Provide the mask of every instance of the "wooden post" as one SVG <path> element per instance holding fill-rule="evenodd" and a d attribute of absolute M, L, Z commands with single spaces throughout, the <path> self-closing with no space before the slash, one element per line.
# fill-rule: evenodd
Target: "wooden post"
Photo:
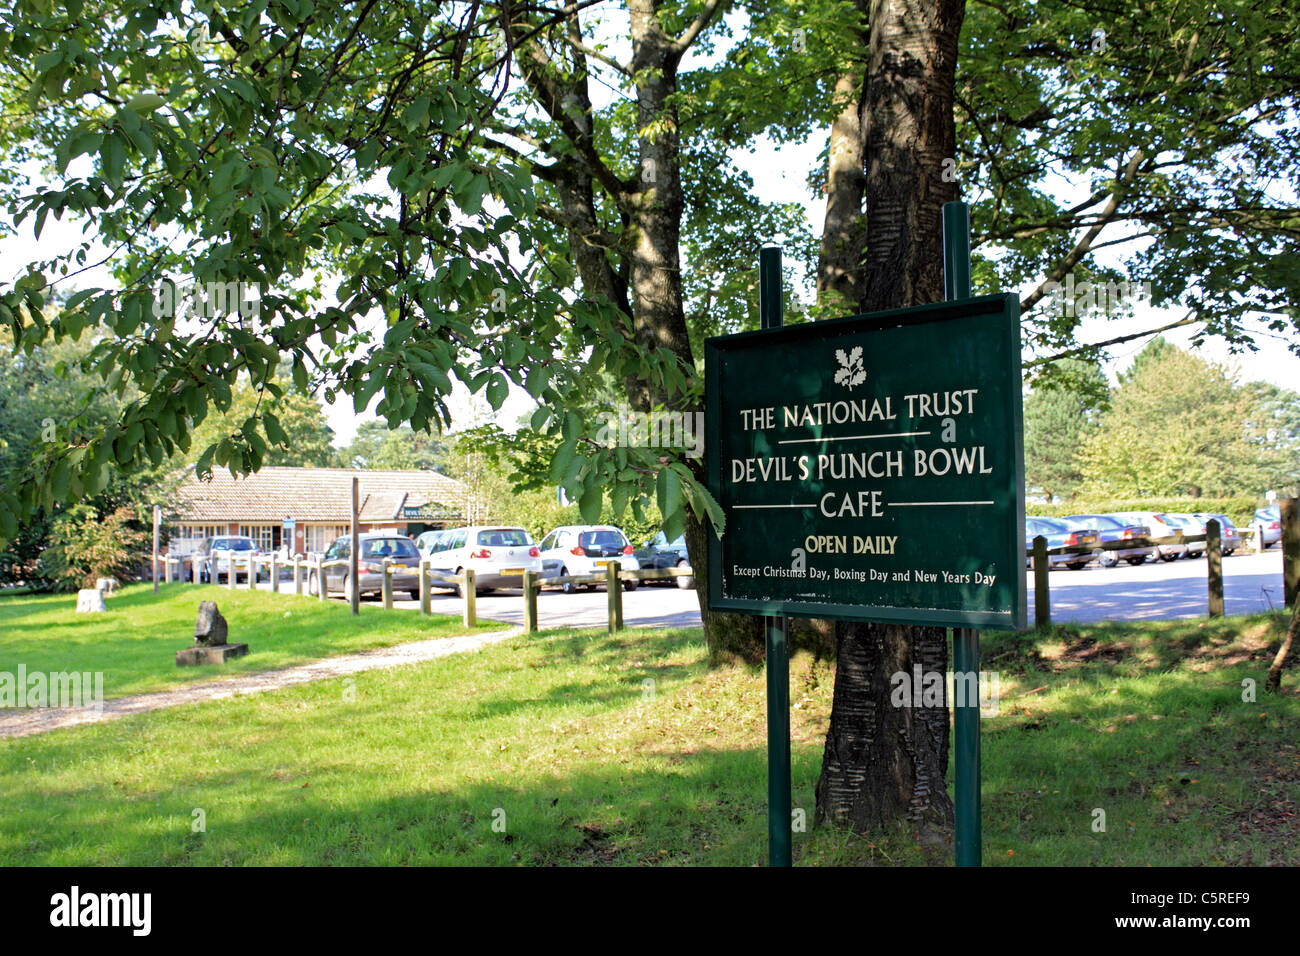
<path fill-rule="evenodd" d="M 463 622 L 466 627 L 476 627 L 476 594 L 475 571 L 470 568 L 465 568 L 462 572 L 462 589 L 464 593 L 464 611 Z"/>
<path fill-rule="evenodd" d="M 279 593 L 279 578 L 278 555 L 273 553 L 270 559 L 270 563 L 269 567 L 271 591 L 274 593 Z"/>
<path fill-rule="evenodd" d="M 172 563 L 173 559 L 170 555 L 162 556 L 163 576 L 164 583 L 170 584 L 172 580 Z"/>
<path fill-rule="evenodd" d="M 537 572 L 526 570 L 523 576 L 524 604 L 524 626 L 526 633 L 536 633 L 538 629 L 537 603 L 538 595 Z"/>
<path fill-rule="evenodd" d="M 191 553 L 190 557 L 191 569 L 191 583 L 197 585 L 200 581 L 200 569 L 199 571 L 200 560 L 195 553 Z"/>
<path fill-rule="evenodd" d="M 620 566 L 617 562 L 611 561 L 606 567 L 607 600 L 608 610 L 608 629 L 611 634 L 623 628 L 622 592 L 621 583 L 619 578 Z"/>
<path fill-rule="evenodd" d="M 431 591 L 426 557 L 421 557 L 419 564 L 419 588 L 420 614 L 427 615 L 431 614 Z"/>
<path fill-rule="evenodd" d="M 1300 516 L 1297 498 L 1286 498 L 1279 501 L 1279 511 L 1281 522 L 1281 545 L 1283 564 L 1284 603 L 1288 606 L 1296 605 L 1297 592 L 1300 588 Z"/>
<path fill-rule="evenodd" d="M 1218 519 L 1212 519 L 1206 523 L 1206 553 L 1208 565 L 1208 616 L 1212 618 L 1224 616 L 1221 531 Z"/>
<path fill-rule="evenodd" d="M 317 572 L 318 594 L 319 600 L 323 602 L 327 600 L 327 584 L 323 560 L 317 559 L 316 566 Z"/>
<path fill-rule="evenodd" d="M 349 597 L 353 615 L 359 615 L 360 598 L 359 587 L 359 511 L 360 507 L 359 484 L 359 478 L 354 475 L 352 483 L 351 510 L 350 553 L 349 581 L 351 586 Z"/>
<path fill-rule="evenodd" d="M 1050 597 L 1048 580 L 1049 574 L 1049 559 L 1047 553 L 1047 543 L 1044 536 L 1038 534 L 1033 541 L 1033 565 L 1035 584 L 1035 626 L 1040 627 L 1050 626 Z"/>
<path fill-rule="evenodd" d="M 303 592 L 302 569 L 302 564 L 299 558 L 295 555 L 293 559 L 293 575 L 295 594 L 300 596 Z"/>
<path fill-rule="evenodd" d="M 1258 520 L 1253 524 L 1254 536 L 1254 550 L 1258 553 L 1263 553 L 1267 550 L 1264 540 L 1264 526 L 1262 521 Z"/>
<path fill-rule="evenodd" d="M 228 573 L 227 578 L 227 585 L 229 590 L 233 591 L 235 588 L 235 564 L 233 552 L 227 552 Z"/>
<path fill-rule="evenodd" d="M 153 538 L 152 561 L 152 575 L 153 590 L 156 595 L 159 589 L 159 580 L 158 561 L 160 542 L 160 507 L 156 504 L 153 508 Z"/>
<path fill-rule="evenodd" d="M 256 590 L 256 560 L 250 555 L 247 561 L 247 582 L 248 590 L 252 591 Z"/>
<path fill-rule="evenodd" d="M 391 564 L 391 559 L 385 557 L 383 560 L 381 590 L 384 609 L 393 610 L 393 598 Z"/>

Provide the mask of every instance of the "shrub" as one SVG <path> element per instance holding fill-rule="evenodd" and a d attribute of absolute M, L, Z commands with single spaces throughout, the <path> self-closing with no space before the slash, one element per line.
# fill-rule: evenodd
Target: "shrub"
<path fill-rule="evenodd" d="M 97 578 L 106 577 L 125 578 L 134 577 L 151 546 L 151 532 L 144 530 L 131 509 L 123 506 L 103 517 L 91 506 L 79 505 L 55 518 L 52 525 L 48 547 L 42 552 L 40 560 L 44 573 L 53 583 L 56 590 L 66 591 L 93 587 Z"/>

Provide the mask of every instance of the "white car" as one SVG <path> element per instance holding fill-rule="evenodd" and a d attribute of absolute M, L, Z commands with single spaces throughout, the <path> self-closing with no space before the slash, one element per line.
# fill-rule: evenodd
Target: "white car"
<path fill-rule="evenodd" d="M 200 579 L 205 582 L 214 583 L 223 578 L 229 578 L 233 566 L 236 582 L 241 575 L 247 580 L 250 566 L 250 557 L 261 557 L 257 544 L 248 536 L 224 535 L 204 539 L 195 549 L 194 556 L 200 562 Z M 260 581 L 264 572 L 269 580 L 269 572 L 259 568 L 257 574 Z"/>
<path fill-rule="evenodd" d="M 625 534 L 617 527 L 605 525 L 562 526 L 551 531 L 540 544 L 543 577 L 595 575 L 605 573 L 605 568 L 612 563 L 618 564 L 622 570 L 640 570 L 640 565 Z M 623 581 L 624 590 L 634 591 L 639 584 L 636 580 Z M 573 584 L 566 582 L 560 586 L 568 594 L 576 589 Z"/>
<path fill-rule="evenodd" d="M 1152 512 L 1124 512 L 1111 515 L 1129 524 L 1144 525 L 1149 529 L 1149 537 L 1154 540 L 1174 537 L 1184 532 L 1182 528 L 1167 523 L 1160 514 Z M 1161 560 L 1173 561 L 1188 554 L 1189 550 L 1187 543 L 1171 543 L 1157 544 L 1157 553 Z"/>
<path fill-rule="evenodd" d="M 501 588 L 521 588 L 525 571 L 541 572 L 542 564 L 538 549 L 525 528 L 504 526 L 472 526 L 424 533 L 417 540 L 417 546 L 429 559 L 428 564 L 432 569 L 448 574 L 458 574 L 467 567 L 475 572 L 476 593 Z M 430 582 L 436 586 L 453 586 L 435 581 Z"/>

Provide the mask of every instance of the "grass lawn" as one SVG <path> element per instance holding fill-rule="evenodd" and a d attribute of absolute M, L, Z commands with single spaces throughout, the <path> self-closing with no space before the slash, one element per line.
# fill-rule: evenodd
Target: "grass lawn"
<path fill-rule="evenodd" d="M 102 672 L 105 699 L 211 680 L 218 677 L 274 669 L 344 653 L 466 633 L 461 618 L 442 615 L 424 617 L 411 611 L 385 611 L 381 605 L 362 602 L 360 616 L 353 618 L 346 604 L 287 594 L 175 583 L 161 586 L 156 598 L 150 584 L 131 584 L 107 599 L 107 613 L 77 615 L 75 595 L 30 594 L 0 597 L 0 671 L 14 673 L 20 663 L 29 672 Z M 201 600 L 214 600 L 229 624 L 229 641 L 249 643 L 250 653 L 219 667 L 176 667 L 175 651 L 192 644 L 198 605 Z M 507 626 L 496 622 L 480 622 L 480 630 L 495 630 Z"/>
<path fill-rule="evenodd" d="M 757 864 L 766 857 L 764 673 L 741 665 L 709 670 L 699 630 L 628 630 L 612 637 L 600 631 L 549 632 L 411 666 L 149 714 L 0 743 L 0 864 Z M 999 670 L 999 714 L 983 721 L 985 864 L 1142 865 L 1300 863 L 1296 673 L 1287 674 L 1284 695 L 1242 702 L 1243 678 L 1263 679 L 1268 651 L 1283 629 L 1281 616 L 1258 616 L 1204 624 L 1080 626 L 1038 635 L 986 636 L 986 668 Z M 792 664 L 794 806 L 807 814 L 808 830 L 794 834 L 797 864 L 918 863 L 922 852 L 898 833 L 867 837 L 812 826 L 813 800 L 832 688 L 832 666 L 801 655 Z M 1106 832 L 1094 832 L 1095 809 L 1105 810 Z"/>

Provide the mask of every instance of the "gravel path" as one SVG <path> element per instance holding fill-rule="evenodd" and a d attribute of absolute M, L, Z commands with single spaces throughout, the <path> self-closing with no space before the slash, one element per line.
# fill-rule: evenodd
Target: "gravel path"
<path fill-rule="evenodd" d="M 272 671 L 232 677 L 170 690 L 112 699 L 104 702 L 101 713 L 86 707 L 34 708 L 0 711 L 0 739 L 19 737 L 185 704 L 228 698 L 238 694 L 253 694 L 364 671 L 403 666 L 457 653 L 470 651 L 517 636 L 523 629 L 516 627 L 501 631 L 405 643 L 391 647 L 343 655 Z"/>

